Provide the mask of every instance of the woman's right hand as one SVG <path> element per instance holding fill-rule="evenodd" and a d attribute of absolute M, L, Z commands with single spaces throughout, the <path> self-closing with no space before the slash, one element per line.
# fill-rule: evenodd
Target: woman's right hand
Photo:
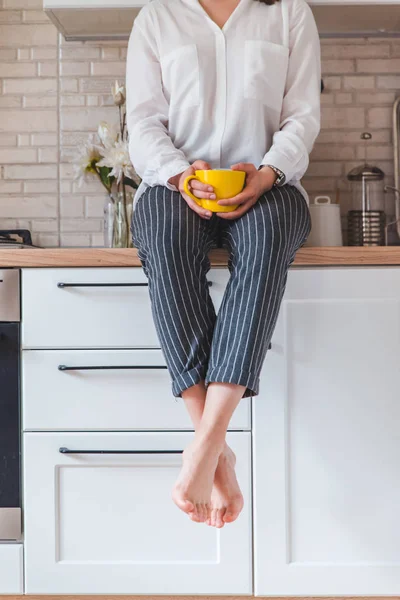
<path fill-rule="evenodd" d="M 183 186 L 185 180 L 189 175 L 194 175 L 196 170 L 208 170 L 212 167 L 206 162 L 201 160 L 196 160 L 190 167 L 181 174 L 179 174 L 169 179 L 169 183 L 173 185 L 179 189 L 179 191 L 191 209 L 198 214 L 201 218 L 210 219 L 212 215 L 212 212 L 199 206 L 192 198 L 185 193 Z M 189 183 L 189 187 L 194 195 L 199 198 L 216 199 L 213 188 L 207 184 L 204 184 L 196 180 L 191 180 Z"/>

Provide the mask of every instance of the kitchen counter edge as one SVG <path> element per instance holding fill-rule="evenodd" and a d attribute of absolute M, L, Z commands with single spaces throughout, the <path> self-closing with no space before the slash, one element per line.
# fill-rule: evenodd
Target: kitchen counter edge
<path fill-rule="evenodd" d="M 140 267 L 141 263 L 137 255 L 137 249 L 91 248 L 29 248 L 21 249 L 1 248 L 0 253 L 0 268 L 18 267 L 23 268 L 54 267 Z M 393 247 L 317 247 L 303 248 L 298 251 L 293 266 L 298 267 L 327 266 L 377 266 L 400 265 L 400 246 Z M 209 254 L 212 267 L 226 267 L 228 262 L 228 253 L 222 249 L 214 249 Z"/>

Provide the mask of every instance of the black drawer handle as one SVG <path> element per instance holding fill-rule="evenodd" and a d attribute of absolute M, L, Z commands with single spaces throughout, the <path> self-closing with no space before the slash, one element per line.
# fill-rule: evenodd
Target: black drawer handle
<path fill-rule="evenodd" d="M 167 369 L 167 366 L 163 365 L 127 365 L 105 366 L 75 366 L 59 365 L 57 370 L 64 371 L 72 371 L 95 370 L 134 370 L 163 369 Z"/>
<path fill-rule="evenodd" d="M 271 350 L 272 348 L 272 343 L 270 342 L 268 346 L 268 350 Z"/>
<path fill-rule="evenodd" d="M 57 288 L 85 287 L 147 287 L 149 283 L 70 283 L 61 282 L 57 283 Z"/>
<path fill-rule="evenodd" d="M 148 287 L 148 282 L 142 283 L 70 283 L 60 282 L 56 284 L 58 288 L 63 288 L 86 287 Z M 211 287 L 212 285 L 212 281 L 208 281 L 208 286 Z"/>
<path fill-rule="evenodd" d="M 126 454 L 149 455 L 153 455 L 176 454 L 182 454 L 184 450 L 75 450 L 69 449 L 65 447 L 60 447 L 58 452 L 65 454 Z"/>

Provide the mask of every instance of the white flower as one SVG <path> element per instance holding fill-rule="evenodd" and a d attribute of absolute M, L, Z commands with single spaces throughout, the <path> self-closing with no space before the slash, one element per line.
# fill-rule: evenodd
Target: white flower
<path fill-rule="evenodd" d="M 115 81 L 115 84 L 112 86 L 111 91 L 113 96 L 114 102 L 116 106 L 123 106 L 125 103 L 126 95 L 125 86 L 121 86 L 118 81 Z"/>
<path fill-rule="evenodd" d="M 75 159 L 74 170 L 74 179 L 78 182 L 78 186 L 81 187 L 84 182 L 88 181 L 89 175 L 93 175 L 95 172 L 93 165 L 93 161 L 97 162 L 101 157 L 98 146 L 93 143 L 93 138 L 91 135 L 88 141 L 77 151 Z"/>
<path fill-rule="evenodd" d="M 111 125 L 104 121 L 101 121 L 98 128 L 98 135 L 101 141 L 105 148 L 110 148 L 115 144 L 119 137 L 119 131 L 116 125 L 113 124 Z"/>
<path fill-rule="evenodd" d="M 113 146 L 109 146 L 100 149 L 103 159 L 98 164 L 99 167 L 105 166 L 111 168 L 110 177 L 113 176 L 116 178 L 118 183 L 122 180 L 123 176 L 130 177 L 130 178 L 134 177 L 134 170 L 129 156 L 128 143 L 125 141 L 117 141 Z"/>

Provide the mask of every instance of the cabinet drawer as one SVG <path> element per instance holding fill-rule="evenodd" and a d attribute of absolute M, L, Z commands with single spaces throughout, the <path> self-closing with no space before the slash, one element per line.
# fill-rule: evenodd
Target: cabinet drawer
<path fill-rule="evenodd" d="M 237 456 L 237 472 L 246 507 L 236 522 L 219 530 L 194 523 L 174 505 L 171 499 L 171 490 L 179 472 L 181 463 L 181 453 L 168 454 L 164 451 L 179 451 L 186 447 L 193 434 L 188 433 L 24 433 L 25 532 L 25 557 L 26 593 L 34 594 L 251 594 L 252 586 L 250 460 L 250 433 L 228 433 L 228 441 Z M 60 447 L 82 451 L 105 450 L 124 453 L 80 453 L 70 454 L 60 453 Z"/>
<path fill-rule="evenodd" d="M 0 543 L 0 594 L 23 594 L 23 549 L 22 544 L 18 544 Z"/>
<path fill-rule="evenodd" d="M 185 429 L 193 429 L 182 399 L 174 399 L 171 390 L 171 381 L 160 349 L 139 350 L 23 350 L 22 357 L 23 426 L 25 430 L 68 430 Z M 250 429 L 250 399 L 242 400 L 231 421 L 231 429 Z"/>
<path fill-rule="evenodd" d="M 24 348 L 67 348 L 90 347 L 102 348 L 125 347 L 160 347 L 152 317 L 147 281 L 142 268 L 75 268 L 73 269 L 34 269 L 24 270 L 22 274 L 22 344 Z M 211 294 L 215 305 L 219 307 L 228 277 L 228 269 L 214 269 L 209 279 L 214 279 Z"/>

